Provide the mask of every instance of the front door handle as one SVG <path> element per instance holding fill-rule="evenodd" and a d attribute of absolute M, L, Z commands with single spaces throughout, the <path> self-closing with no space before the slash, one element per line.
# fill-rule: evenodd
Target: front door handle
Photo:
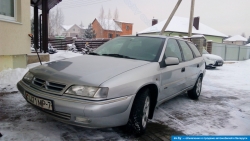
<path fill-rule="evenodd" d="M 182 67 L 181 72 L 185 72 L 185 68 L 183 68 Z"/>
<path fill-rule="evenodd" d="M 199 68 L 199 64 L 197 64 L 197 68 Z"/>

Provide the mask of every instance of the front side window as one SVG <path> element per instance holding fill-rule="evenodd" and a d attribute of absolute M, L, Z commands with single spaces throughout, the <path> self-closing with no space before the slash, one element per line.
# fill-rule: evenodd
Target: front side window
<path fill-rule="evenodd" d="M 193 51 L 196 56 L 196 57 L 200 57 L 201 55 L 199 51 L 195 45 L 191 43 L 188 43 L 190 47 Z"/>
<path fill-rule="evenodd" d="M 15 17 L 16 5 L 16 0 L 0 0 L 0 19 L 15 21 Z"/>
<path fill-rule="evenodd" d="M 143 37 L 118 37 L 102 45 L 93 52 L 99 55 L 115 57 L 118 57 L 130 59 L 142 60 L 154 62 L 157 62 L 161 53 L 162 49 L 165 39 L 163 38 Z"/>
<path fill-rule="evenodd" d="M 165 49 L 165 54 L 166 58 L 169 57 L 175 57 L 179 59 L 179 62 L 182 62 L 182 58 L 180 49 L 178 44 L 176 40 L 174 39 L 169 39 L 167 43 L 166 50 Z"/>
<path fill-rule="evenodd" d="M 180 45 L 182 50 L 185 61 L 188 61 L 193 59 L 194 58 L 193 54 L 191 50 L 185 41 L 183 41 L 179 40 Z"/>

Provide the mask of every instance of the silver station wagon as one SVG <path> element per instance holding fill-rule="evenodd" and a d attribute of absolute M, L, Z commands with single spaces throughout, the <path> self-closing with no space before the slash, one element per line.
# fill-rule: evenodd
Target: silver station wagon
<path fill-rule="evenodd" d="M 27 101 L 38 109 L 46 113 L 59 121 L 78 126 L 90 128 L 101 128 L 123 126 L 137 134 L 141 134 L 145 132 L 148 120 L 153 118 L 155 108 L 162 103 L 178 95 L 186 92 L 191 99 L 196 99 L 200 96 L 202 85 L 202 80 L 205 74 L 205 63 L 200 53 L 193 43 L 185 40 L 163 36 L 157 36 L 149 35 L 145 36 L 139 35 L 135 36 L 128 36 L 118 37 L 104 44 L 88 55 L 47 63 L 29 70 L 29 71 L 17 85 L 19 90 Z"/>

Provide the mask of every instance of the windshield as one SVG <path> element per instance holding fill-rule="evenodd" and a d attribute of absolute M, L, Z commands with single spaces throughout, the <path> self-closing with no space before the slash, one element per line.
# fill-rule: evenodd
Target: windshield
<path fill-rule="evenodd" d="M 164 38 L 144 37 L 140 37 L 136 36 L 134 37 L 118 37 L 104 44 L 95 50 L 94 53 L 101 55 L 108 56 L 125 58 L 129 59 L 133 59 L 149 61 L 154 62 L 158 61 L 165 40 Z"/>
<path fill-rule="evenodd" d="M 204 48 L 203 50 L 203 54 L 209 54 Z"/>

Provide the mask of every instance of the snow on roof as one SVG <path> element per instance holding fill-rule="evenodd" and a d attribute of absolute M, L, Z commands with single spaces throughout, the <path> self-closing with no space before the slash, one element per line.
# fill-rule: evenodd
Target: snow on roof
<path fill-rule="evenodd" d="M 75 25 L 75 24 L 71 25 L 61 25 L 65 30 L 69 30 L 71 27 Z"/>
<path fill-rule="evenodd" d="M 170 23 L 165 31 L 179 32 L 184 33 L 188 33 L 189 23 L 189 18 L 180 17 L 174 16 L 171 21 Z M 223 37 L 228 37 L 228 36 L 216 30 L 201 23 L 199 25 L 199 30 L 196 30 L 195 26 L 194 28 L 193 26 L 192 33 L 197 34 L 209 35 Z M 167 20 L 166 18 L 165 20 L 140 32 L 138 33 L 140 34 L 147 33 L 160 32 L 165 24 Z"/>
<path fill-rule="evenodd" d="M 68 30 L 75 25 L 82 29 L 87 29 L 87 27 L 82 26 L 84 27 L 80 27 L 80 26 L 76 24 L 71 24 L 73 25 L 60 25 L 66 30 Z"/>
<path fill-rule="evenodd" d="M 131 22 L 122 21 L 118 20 L 114 20 L 114 21 L 122 23 L 127 23 L 134 24 Z"/>
<path fill-rule="evenodd" d="M 122 30 L 117 24 L 114 20 L 105 19 L 101 19 L 97 18 L 96 19 L 100 24 L 104 30 L 120 31 L 122 31 Z"/>
<path fill-rule="evenodd" d="M 205 36 L 203 35 L 193 35 L 190 37 L 195 38 L 199 38 L 204 37 L 205 39 Z"/>
<path fill-rule="evenodd" d="M 246 41 L 248 40 L 240 35 L 236 35 L 234 36 L 229 38 L 223 41 Z"/>

